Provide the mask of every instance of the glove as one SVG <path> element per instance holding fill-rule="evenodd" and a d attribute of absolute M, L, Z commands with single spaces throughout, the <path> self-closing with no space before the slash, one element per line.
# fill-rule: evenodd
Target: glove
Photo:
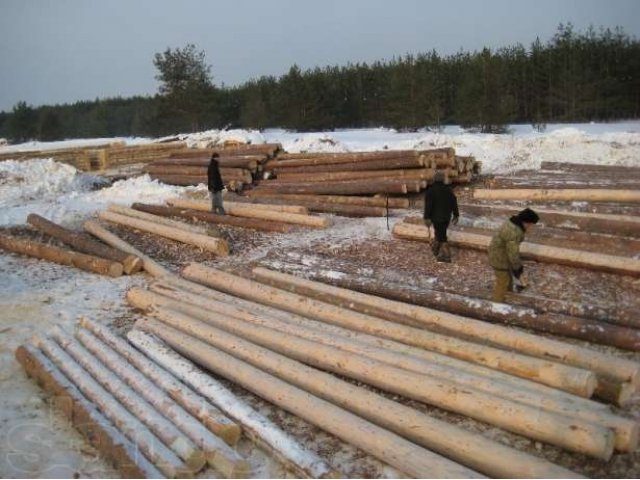
<path fill-rule="evenodd" d="M 459 218 L 458 216 L 454 216 L 452 219 L 451 223 L 454 225 L 457 225 L 458 224 Z"/>
<path fill-rule="evenodd" d="M 517 269 L 512 271 L 513 275 L 516 279 L 520 279 L 521 276 L 524 270 L 524 268 L 525 267 L 521 266 Z"/>
<path fill-rule="evenodd" d="M 424 224 L 426 227 L 430 227 L 432 225 L 432 221 L 429 219 L 424 219 Z"/>

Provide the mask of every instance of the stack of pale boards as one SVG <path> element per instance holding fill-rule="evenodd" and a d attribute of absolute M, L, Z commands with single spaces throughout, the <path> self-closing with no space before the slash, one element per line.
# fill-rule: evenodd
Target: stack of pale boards
<path fill-rule="evenodd" d="M 58 328 L 15 352 L 28 374 L 56 396 L 64 411 L 93 444 L 128 477 L 194 476 L 207 463 L 225 477 L 252 476 L 247 462 L 234 448 L 242 432 L 300 477 L 325 477 L 346 474 L 305 447 L 234 396 L 205 370 L 224 378 L 394 467 L 401 476 L 439 478 L 515 477 L 572 478 L 580 475 L 550 462 L 433 417 L 343 378 L 355 380 L 397 396 L 438 407 L 540 442 L 607 462 L 615 451 L 631 453 L 638 445 L 638 424 L 621 411 L 614 413 L 609 405 L 589 399 L 600 388 L 635 391 L 640 377 L 640 364 L 597 351 L 494 324 L 368 295 L 257 267 L 249 278 L 192 263 L 183 270 L 182 278 L 160 271 L 149 289 L 133 288 L 127 294 L 128 303 L 146 313 L 127 336 L 129 343 L 93 321 L 81 320 L 74 337 Z"/>

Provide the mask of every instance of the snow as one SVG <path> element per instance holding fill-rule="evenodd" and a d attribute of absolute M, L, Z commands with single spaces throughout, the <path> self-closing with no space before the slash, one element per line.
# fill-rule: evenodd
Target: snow
<path fill-rule="evenodd" d="M 71 268 L 0 252 L 0 335 L 0 383 L 3 393 L 0 399 L 0 422 L 4 432 L 23 432 L 0 437 L 0 451 L 10 453 L 0 458 L 0 477 L 69 477 L 78 471 L 83 476 L 115 476 L 113 470 L 89 450 L 80 436 L 58 413 L 50 412 L 39 389 L 25 377 L 13 357 L 15 348 L 36 333 L 41 333 L 56 324 L 70 328 L 80 315 L 107 324 L 128 310 L 123 295 L 129 286 L 145 284 L 143 276 L 112 278 L 102 277 Z M 454 147 L 459 155 L 475 155 L 485 173 L 508 173 L 518 169 L 538 169 L 542 161 L 640 166 L 640 121 L 605 124 L 580 124 L 548 125 L 545 132 L 538 132 L 528 125 L 512 126 L 508 135 L 484 135 L 468 133 L 457 127 L 447 127 L 440 131 L 400 132 L 385 128 L 304 133 L 273 129 L 260 132 L 243 130 L 216 130 L 176 136 L 190 146 L 211 147 L 233 141 L 253 144 L 279 142 L 289 152 L 346 152 Z M 0 226 L 24 225 L 28 213 L 37 213 L 62 225 L 78 228 L 82 222 L 111 203 L 128 206 L 135 202 L 156 203 L 193 191 L 204 191 L 206 187 L 180 187 L 164 185 L 144 175 L 104 186 L 105 180 L 47 158 L 25 161 L 0 161 Z M 309 245 L 319 242 L 330 242 L 329 247 L 337 249 L 355 239 L 390 239 L 386 218 L 352 219 L 331 215 L 332 225 L 326 230 L 307 230 L 291 235 L 273 235 L 273 241 L 281 248 Z M 152 139 L 119 138 L 38 142 L 9 146 L 0 145 L 0 154 L 30 150 L 43 150 L 122 142 L 126 144 L 149 143 Z M 307 257 L 301 263 L 322 272 L 327 278 L 340 278 L 341 272 L 323 269 L 318 258 Z M 270 246 L 261 246 L 244 255 L 247 262 L 266 257 Z M 389 229 L 398 218 L 389 218 Z M 361 275 L 373 273 L 363 268 Z"/>

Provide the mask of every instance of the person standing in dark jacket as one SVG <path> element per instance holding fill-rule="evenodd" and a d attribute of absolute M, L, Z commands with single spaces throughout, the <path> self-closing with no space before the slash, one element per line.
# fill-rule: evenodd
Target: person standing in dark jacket
<path fill-rule="evenodd" d="M 428 228 L 433 224 L 435 235 L 435 239 L 432 245 L 432 251 L 437 260 L 443 262 L 451 262 L 451 254 L 449 246 L 447 242 L 447 230 L 451 221 L 454 225 L 458 223 L 459 213 L 457 199 L 450 186 L 444 183 L 445 177 L 443 171 L 436 171 L 434 178 L 434 183 L 426 190 L 425 197 L 424 215 L 423 216 L 425 224 Z"/>
<path fill-rule="evenodd" d="M 208 175 L 208 189 L 211 193 L 212 207 L 212 212 L 222 215 L 225 215 L 225 211 L 223 206 L 222 191 L 224 187 L 219 168 L 219 164 L 216 153 L 213 153 L 208 168 L 207 177 Z"/>

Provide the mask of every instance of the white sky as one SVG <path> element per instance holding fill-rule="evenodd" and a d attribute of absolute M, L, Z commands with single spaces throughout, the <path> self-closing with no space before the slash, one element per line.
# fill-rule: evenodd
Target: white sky
<path fill-rule="evenodd" d="M 487 46 L 495 48 L 520 42 L 527 46 L 538 36 L 545 42 L 553 35 L 560 22 L 572 22 L 579 31 L 591 25 L 609 27 L 622 26 L 629 35 L 640 36 L 640 0 L 330 0 L 316 1 L 276 0 L 184 0 L 1 0 L 0 8 L 0 110 L 8 111 L 21 99 L 34 106 L 118 96 L 147 95 L 157 92 L 156 71 L 151 61 L 155 53 L 192 43 L 205 52 L 216 84 L 236 85 L 262 75 L 282 75 L 295 63 L 302 68 L 388 59 L 394 56 L 435 50 L 442 54 L 450 54 L 462 49 L 472 51 Z"/>

